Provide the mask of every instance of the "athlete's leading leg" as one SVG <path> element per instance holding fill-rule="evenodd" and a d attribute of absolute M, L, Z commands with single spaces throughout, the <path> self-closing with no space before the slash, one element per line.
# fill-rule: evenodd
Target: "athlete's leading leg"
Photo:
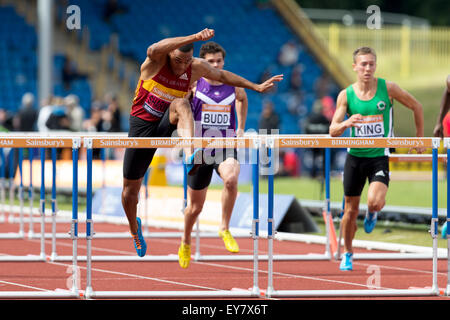
<path fill-rule="evenodd" d="M 369 183 L 368 194 L 368 211 L 371 212 L 377 212 L 381 211 L 385 204 L 386 195 L 388 190 L 388 186 L 385 183 L 377 181 L 376 181 Z"/>
<path fill-rule="evenodd" d="M 156 149 L 126 149 L 123 162 L 123 187 L 121 197 L 123 207 L 127 218 L 137 254 L 141 257 L 145 255 L 147 246 L 144 237 L 143 238 L 140 218 L 137 217 L 137 206 L 139 198 L 139 194 L 143 178 L 148 167 L 151 162 Z M 132 130 L 130 136 L 135 136 Z M 147 128 L 150 130 L 153 128 L 149 127 Z M 136 136 L 143 136 L 139 134 Z"/>
<path fill-rule="evenodd" d="M 388 187 L 385 183 L 378 181 L 374 181 L 369 184 L 368 195 L 368 211 L 365 218 L 364 223 L 364 229 L 367 233 L 371 233 L 375 226 L 377 221 L 378 212 L 381 211 L 385 204 L 386 195 L 387 193 Z"/>
<path fill-rule="evenodd" d="M 228 251 L 236 253 L 239 252 L 239 247 L 229 231 L 229 225 L 232 213 L 237 196 L 238 188 L 238 180 L 240 169 L 239 162 L 233 158 L 228 158 L 218 166 L 218 171 L 224 183 L 224 188 L 222 192 L 222 219 L 219 234 L 222 238 Z"/>
<path fill-rule="evenodd" d="M 206 197 L 208 187 L 200 190 L 195 190 L 189 187 L 188 188 L 188 198 L 190 200 L 184 211 L 184 230 L 181 244 L 178 251 L 179 261 L 179 265 L 183 268 L 187 268 L 189 265 L 191 257 L 191 235 L 193 227 L 199 215 L 202 210 Z"/>
<path fill-rule="evenodd" d="M 224 231 L 229 229 L 229 224 L 237 195 L 238 189 L 238 179 L 240 171 L 240 167 L 239 163 L 236 159 L 232 158 L 228 158 L 218 166 L 218 171 L 223 181 L 224 185 L 221 198 L 222 204 L 222 221 L 220 227 L 220 231 Z"/>
<path fill-rule="evenodd" d="M 360 196 L 345 196 L 345 202 L 344 215 L 342 219 L 342 232 L 344 240 L 344 248 L 345 252 L 342 258 L 340 269 L 345 271 L 353 269 L 352 260 L 353 262 L 353 248 L 352 244 L 357 228 L 356 222 L 359 211 Z"/>
<path fill-rule="evenodd" d="M 137 208 L 139 191 L 142 183 L 142 178 L 135 180 L 131 180 L 124 178 L 123 184 L 122 197 L 122 204 L 127 217 L 130 229 L 131 234 L 133 238 L 134 243 L 137 254 L 141 257 L 145 256 L 147 247 L 145 240 L 142 234 L 141 220 L 137 216 Z"/>
<path fill-rule="evenodd" d="M 344 248 L 345 252 L 353 253 L 353 248 L 352 244 L 357 228 L 357 217 L 359 213 L 360 196 L 345 196 L 345 200 L 344 215 L 342 219 L 342 231 L 344 239 Z"/>
<path fill-rule="evenodd" d="M 187 99 L 176 99 L 170 104 L 169 113 L 169 120 L 171 124 L 177 126 L 177 132 L 180 137 L 186 138 L 190 138 L 194 136 L 194 122 L 190 104 Z M 202 162 L 201 159 L 194 159 L 194 146 L 184 148 L 184 151 L 186 159 L 188 174 L 191 175 L 195 173 L 199 166 Z M 195 150 L 195 151 L 200 150 L 200 148 Z"/>
<path fill-rule="evenodd" d="M 182 241 L 187 244 L 191 244 L 191 234 L 194 225 L 203 208 L 204 202 L 205 202 L 208 188 L 205 188 L 200 190 L 196 190 L 188 187 L 188 197 L 189 201 L 185 209 L 184 214 L 184 230 L 182 238 Z"/>
<path fill-rule="evenodd" d="M 136 221 L 137 215 L 137 211 L 138 197 L 142 181 L 142 178 L 135 180 L 131 180 L 124 178 L 123 181 L 122 200 L 122 204 L 127 218 L 129 223 L 130 232 L 133 234 L 137 233 L 138 226 Z"/>

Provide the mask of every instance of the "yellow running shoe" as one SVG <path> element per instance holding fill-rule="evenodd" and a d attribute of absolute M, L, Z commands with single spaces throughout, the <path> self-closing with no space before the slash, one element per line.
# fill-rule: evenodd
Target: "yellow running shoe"
<path fill-rule="evenodd" d="M 225 246 L 227 250 L 233 253 L 238 253 L 239 251 L 239 247 L 237 243 L 231 234 L 229 230 L 224 230 L 226 231 L 219 231 L 219 236 L 223 239 Z"/>
<path fill-rule="evenodd" d="M 186 244 L 183 241 L 180 246 L 178 251 L 179 261 L 179 265 L 183 268 L 187 268 L 189 265 L 191 257 L 191 252 L 190 245 Z"/>

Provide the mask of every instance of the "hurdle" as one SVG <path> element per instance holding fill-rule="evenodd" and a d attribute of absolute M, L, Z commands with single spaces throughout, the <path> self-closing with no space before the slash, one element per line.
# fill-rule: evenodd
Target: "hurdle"
<path fill-rule="evenodd" d="M 450 296 L 450 236 L 447 228 L 447 283 L 446 290 L 445 292 L 446 296 Z M 450 207 L 449 209 L 450 203 L 450 188 L 448 184 L 448 175 L 447 178 L 447 217 L 446 215 L 447 227 L 450 223 Z M 447 148 L 447 159 L 449 159 L 450 155 L 450 139 L 448 138 L 444 138 L 444 147 Z M 449 162 L 447 160 L 447 176 L 450 169 L 450 167 Z"/>
<path fill-rule="evenodd" d="M 14 168 L 13 163 L 15 148 L 10 148 L 8 155 L 9 173 L 8 177 L 9 191 L 9 213 L 7 218 L 5 210 L 5 202 L 6 172 L 6 158 L 2 147 L 0 150 L 0 157 L 2 164 L 0 170 L 1 174 L 0 195 L 1 201 L 1 205 L 2 221 L 12 223 L 12 212 L 14 192 L 14 184 L 12 176 Z M 22 201 L 21 206 L 19 222 L 19 232 L 12 232 L 4 233 L 0 234 L 0 239 L 17 239 L 24 238 L 24 224 L 22 206 Z M 21 162 L 22 150 L 23 149 L 19 148 L 19 163 L 20 177 L 22 180 L 22 173 Z M 18 196 L 21 197 L 22 191 L 21 189 Z"/>
<path fill-rule="evenodd" d="M 140 195 L 144 197 L 143 205 L 139 202 L 138 210 L 144 211 L 145 219 L 145 224 L 143 224 L 143 235 L 147 238 L 179 238 L 183 234 L 180 232 L 148 232 L 149 223 L 147 217 L 148 209 L 146 204 L 148 201 L 148 180 L 151 173 L 151 168 L 149 168 L 144 176 L 143 185 L 143 190 Z M 79 134 L 63 133 L 63 136 L 75 136 L 84 139 L 84 137 L 127 137 L 127 134 L 123 133 L 83 133 L 85 132 Z M 108 239 L 112 238 L 119 239 L 121 238 L 128 239 L 130 236 L 129 232 L 96 232 L 94 237 Z M 105 178 L 106 174 L 106 154 L 105 152 L 106 148 L 101 148 L 100 153 L 102 176 L 102 188 L 97 192 L 104 192 L 103 188 L 106 187 L 106 182 Z M 70 222 L 70 219 L 56 217 L 55 211 L 59 211 L 52 208 L 52 215 L 49 219 L 52 224 L 56 219 L 56 223 L 66 223 Z M 66 233 L 45 233 L 46 238 L 66 239 L 70 238 L 70 235 Z M 218 236 L 208 232 L 200 232 L 201 237 L 216 237 Z M 31 237 L 37 238 L 40 236 L 32 234 L 28 236 Z M 56 182 L 53 178 L 52 188 L 54 188 Z M 96 219 L 101 219 L 104 217 L 100 216 Z M 30 208 L 32 208 L 32 202 L 30 202 Z M 108 221 L 107 217 L 104 221 Z M 79 236 L 83 236 L 82 232 Z M 52 166 L 55 166 L 54 161 Z M 30 219 L 30 224 L 33 222 Z M 55 207 L 56 205 L 56 198 L 55 200 Z M 32 159 L 30 159 L 31 164 Z"/>
<path fill-rule="evenodd" d="M 69 239 L 72 237 L 67 233 L 55 233 L 55 227 L 56 223 L 71 223 L 70 217 L 58 217 L 58 208 L 56 196 L 56 149 L 52 148 L 51 154 L 52 164 L 52 183 L 51 188 L 52 200 L 52 204 L 49 216 L 44 219 L 52 224 L 52 231 L 44 234 L 46 239 L 52 239 L 53 244 L 56 239 Z M 32 148 L 30 148 L 29 159 L 30 166 L 29 203 L 29 218 L 25 218 L 23 222 L 29 222 L 29 227 L 28 238 L 40 239 L 40 233 L 35 233 L 33 227 L 34 220 L 33 213 L 40 215 L 39 209 L 34 210 L 33 205 L 33 183 L 32 179 L 33 163 Z M 101 134 L 95 133 L 82 133 L 78 134 L 58 132 L 58 136 L 71 137 L 76 137 L 82 139 L 87 136 L 89 137 L 96 136 L 121 136 L 126 137 L 125 133 L 105 133 Z M 4 215 L 5 192 L 4 189 L 4 168 L 0 167 L 0 199 L 2 199 L 0 206 L 1 212 L 0 221 L 5 220 Z M 129 232 L 100 232 L 96 234 L 96 238 L 129 238 Z M 145 237 L 160 237 L 165 236 L 172 237 L 179 236 L 180 233 L 175 234 L 171 232 L 163 233 L 150 233 L 146 230 Z M 106 161 L 104 149 L 100 149 L 101 153 L 103 176 L 103 186 L 106 185 L 104 179 L 105 173 Z M 23 238 L 23 233 L 10 233 L 6 234 L 0 234 L 0 239 L 5 238 Z M 18 221 L 13 219 L 10 214 L 9 221 L 10 223 Z M 43 136 L 46 137 L 55 137 L 51 133 Z M 10 200 L 10 212 L 12 212 L 12 200 Z M 17 133 L 21 136 L 25 136 L 27 133 Z M 0 149 L 0 158 L 2 155 L 3 149 Z M 21 169 L 21 160 L 19 157 L 19 166 Z M 55 252 L 52 259 L 56 261 Z M 145 192 L 148 193 L 147 186 L 145 186 Z M 19 190 L 19 201 L 20 199 L 21 192 Z M 21 205 L 19 213 L 23 210 Z M 146 175 L 148 180 L 149 171 Z M 22 181 L 22 170 L 21 172 L 21 183 Z M 1 132 L 0 136 L 5 136 Z M 84 234 L 80 233 L 81 237 Z"/>
<path fill-rule="evenodd" d="M 92 257 L 93 226 L 92 211 L 92 150 L 95 148 L 112 147 L 153 148 L 184 148 L 192 146 L 206 148 L 234 148 L 239 147 L 252 148 L 254 162 L 253 166 L 254 182 L 259 178 L 259 155 L 258 151 L 259 145 L 259 139 L 239 138 L 130 138 L 85 138 L 83 143 L 87 151 L 87 198 L 86 221 L 86 239 L 87 243 L 86 266 L 87 271 L 86 282 L 86 289 L 84 294 L 87 299 L 97 298 L 130 297 L 136 298 L 151 297 L 170 297 L 174 298 L 189 297 L 260 297 L 260 292 L 258 278 L 258 251 L 259 229 L 259 194 L 258 183 L 254 184 L 253 197 L 253 216 L 252 225 L 253 251 L 253 287 L 249 290 L 211 290 L 189 291 L 94 291 L 92 285 L 92 261 L 178 261 L 178 256 L 161 257 L 156 256 L 150 257 L 122 256 Z"/>
<path fill-rule="evenodd" d="M 195 234 L 196 243 L 194 259 L 197 261 L 248 261 L 253 259 L 252 255 L 232 255 L 234 256 L 226 255 L 200 255 L 200 239 L 201 237 L 199 229 L 199 224 L 197 219 L 196 230 L 196 236 Z M 321 254 L 310 253 L 308 254 L 277 254 L 272 256 L 272 260 L 288 261 L 305 260 L 331 260 L 332 255 L 331 254 L 329 242 L 329 235 L 327 232 L 326 239 L 325 253 Z M 268 176 L 269 181 L 268 188 L 269 186 L 268 194 L 269 208 L 273 208 L 273 174 Z M 273 140 L 270 135 L 258 135 L 261 139 L 259 151 L 263 150 L 263 144 L 273 144 Z M 269 261 L 269 254 L 259 254 L 259 260 L 264 261 Z M 271 148 L 267 149 L 269 160 L 273 165 L 273 160 L 271 157 Z M 270 164 L 268 170 L 272 170 L 276 169 Z M 269 229 L 272 224 L 272 221 L 268 221 Z M 272 245 L 270 236 L 268 236 L 270 246 Z M 329 198 L 325 200 L 325 205 L 329 202 Z M 260 182 L 256 181 L 253 181 L 253 185 Z M 257 174 L 253 173 L 253 180 L 256 175 Z M 184 181 L 184 186 L 186 189 L 186 181 Z M 213 237 L 217 237 L 217 235 L 213 235 Z M 259 154 L 258 156 L 258 162 L 259 160 Z M 186 194 L 185 196 L 185 202 L 186 200 Z"/>
<path fill-rule="evenodd" d="M 304 148 L 376 148 L 424 147 L 425 148 L 432 148 L 432 212 L 431 225 L 432 247 L 433 256 L 432 257 L 432 285 L 430 289 L 381 289 L 351 290 L 275 290 L 273 284 L 273 268 L 269 268 L 269 277 L 268 288 L 266 292 L 266 297 L 327 297 L 360 296 L 370 297 L 391 296 L 437 296 L 440 294 L 437 282 L 437 244 L 438 232 L 437 228 L 438 218 L 437 202 L 438 196 L 437 190 L 438 186 L 438 149 L 440 145 L 440 138 L 350 138 L 340 137 L 336 138 L 326 137 L 290 136 L 280 136 L 275 139 L 274 146 L 279 147 Z M 269 229 L 271 237 L 273 230 Z"/>
<path fill-rule="evenodd" d="M 52 243 L 51 246 L 52 249 L 50 257 L 54 261 L 57 255 L 56 250 L 56 240 L 57 236 L 56 231 L 56 218 L 57 210 L 56 187 L 56 167 L 57 149 L 52 147 L 51 149 L 52 171 L 51 204 L 51 214 L 50 221 L 52 228 L 51 234 L 45 233 L 44 227 L 46 218 L 45 215 L 45 206 L 42 208 L 42 202 L 45 201 L 45 161 L 46 157 L 45 152 L 46 149 L 40 149 L 41 167 L 40 206 L 38 212 L 42 220 L 41 227 L 41 232 L 37 234 L 34 233 L 33 208 L 33 196 L 32 173 L 32 161 L 33 157 L 31 148 L 29 149 L 30 177 L 29 199 L 30 203 L 29 216 L 29 228 L 28 237 L 29 239 L 38 238 L 51 238 Z M 18 163 L 20 178 L 18 194 L 19 200 L 19 217 L 20 231 L 15 238 L 24 238 L 24 211 L 23 182 L 23 149 L 18 147 Z M 14 223 L 13 210 L 13 192 L 14 188 L 13 183 L 13 178 L 10 178 L 10 203 L 9 222 Z M 13 175 L 12 160 L 10 158 L 10 177 Z M 0 235 L 0 238 L 11 238 L 11 236 Z M 70 238 L 70 234 L 64 234 L 64 238 Z M 70 222 L 67 218 L 64 222 Z M 43 232 L 45 236 L 41 236 Z M 40 252 L 44 252 L 43 248 Z"/>
<path fill-rule="evenodd" d="M 18 220 L 19 224 L 19 232 L 0 233 L 0 239 L 23 239 L 25 235 L 24 230 L 24 223 L 25 221 L 23 209 L 23 170 L 22 166 L 23 156 L 23 148 L 11 148 L 8 154 L 8 168 L 9 176 L 8 174 L 9 194 L 9 207 L 8 218 L 6 218 L 5 207 L 6 168 L 6 158 L 4 154 L 3 147 L 0 151 L 0 157 L 2 164 L 0 169 L 1 175 L 0 192 L 2 220 L 3 222 L 14 223 L 15 221 L 13 206 L 15 185 L 14 178 L 14 154 L 16 149 L 17 149 L 18 164 L 19 170 L 19 179 L 20 179 L 18 191 L 19 205 L 19 216 Z"/>
<path fill-rule="evenodd" d="M 30 184 L 29 188 L 30 212 L 29 222 L 30 224 L 28 238 L 40 238 L 40 234 L 35 234 L 33 230 L 33 207 L 32 162 L 33 160 L 30 152 Z M 46 218 L 51 224 L 60 223 L 70 223 L 70 219 L 57 216 L 58 210 L 54 192 L 57 179 L 53 178 L 52 183 L 52 195 L 54 204 L 52 207 L 51 216 Z M 145 219 L 146 224 L 143 224 L 143 235 L 147 238 L 181 238 L 182 232 L 148 232 L 149 225 L 147 219 Z M 77 137 L 83 140 L 86 137 L 127 137 L 126 133 L 93 133 L 85 132 L 77 134 L 75 133 L 66 133 L 62 132 L 57 135 L 73 137 Z M 144 176 L 143 187 L 144 206 L 139 203 L 138 210 L 143 210 L 146 217 L 148 209 L 146 203 L 148 200 L 148 180 L 151 173 L 150 167 Z M 107 239 L 112 238 L 121 238 L 128 239 L 130 236 L 129 232 L 96 232 L 94 237 Z M 106 174 L 106 159 L 105 152 L 106 148 L 101 148 L 100 153 L 102 164 L 102 187 L 106 186 L 105 176 Z M 53 231 L 45 234 L 45 238 L 48 239 L 69 239 L 70 235 L 66 233 L 54 233 Z M 202 232 L 198 231 L 198 236 L 205 238 L 212 238 L 217 237 L 217 234 L 210 232 Z M 10 233 L 6 235 L 0 234 L 0 238 L 22 238 L 23 236 L 17 233 Z M 58 258 L 54 255 L 54 261 L 65 261 L 71 257 L 65 256 Z M 53 172 L 56 176 L 56 165 L 55 158 L 52 156 Z M 2 190 L 1 175 L 0 176 L 0 198 Z M 17 133 L 24 136 L 28 133 Z M 50 133 L 44 136 L 53 137 Z M 3 200 L 0 207 L 3 211 Z M 0 166 L 0 175 L 3 169 Z M 98 219 L 103 218 L 99 215 Z M 40 214 L 37 210 L 34 212 Z M 236 235 L 239 237 L 245 235 Z M 79 236 L 83 236 L 82 232 Z M 98 191 L 103 193 L 103 190 Z"/>
<path fill-rule="evenodd" d="M 41 232 L 40 251 L 39 255 L 30 255 L 24 256 L 6 255 L 0 256 L 0 261 L 6 261 L 10 262 L 17 261 L 46 261 L 45 246 L 45 240 L 44 236 L 43 231 L 45 227 L 45 215 L 42 209 L 46 207 L 41 205 L 44 204 L 41 199 L 41 204 L 39 210 L 41 217 Z M 23 137 L 11 137 L 7 139 L 0 140 L 4 144 L 9 144 L 9 146 L 13 146 L 16 148 L 21 148 L 24 144 L 33 143 L 33 141 L 37 142 L 39 138 L 35 138 L 35 140 L 29 140 L 25 141 Z M 45 157 L 45 149 L 41 147 L 41 166 L 43 172 Z M 1 237 L 4 238 L 23 238 L 23 219 L 19 219 L 21 220 L 21 234 L 18 234 L 17 237 Z M 12 195 L 10 191 L 10 209 L 12 209 Z M 10 174 L 12 174 L 12 164 L 10 167 Z M 0 148 L 4 147 L 0 143 Z M 21 167 L 20 161 L 18 166 Z M 45 195 L 45 188 L 44 190 L 44 197 Z M 3 154 L 1 152 L 0 156 Z M 2 156 L 2 161 L 4 158 Z M 9 152 L 12 154 L 12 151 Z M 44 199 L 45 202 L 45 196 Z"/>
<path fill-rule="evenodd" d="M 193 257 L 195 261 L 250 261 L 254 260 L 254 255 L 250 254 L 228 255 L 202 255 L 200 252 L 200 237 L 217 237 L 217 235 L 210 232 L 201 233 L 199 229 L 199 224 L 197 219 L 195 240 L 196 242 L 195 251 Z M 178 255 L 147 255 L 143 257 L 124 255 L 117 256 L 115 255 L 97 255 L 91 257 L 92 261 L 178 261 Z M 278 254 L 273 256 L 273 260 L 331 260 L 331 256 L 329 236 L 329 232 L 327 232 L 327 242 L 324 254 Z M 130 238 L 129 232 L 122 232 L 120 233 L 94 233 L 95 238 Z M 160 232 L 158 233 L 149 233 L 154 237 L 160 238 L 163 237 L 181 237 L 181 232 Z M 91 144 L 90 140 L 86 140 L 91 138 L 98 139 L 103 139 L 112 141 L 123 137 L 113 137 L 109 136 L 97 137 L 85 137 L 83 141 L 86 141 L 86 145 Z M 183 185 L 184 189 L 183 210 L 187 203 L 187 192 L 186 175 L 184 171 Z M 259 163 L 259 152 L 261 145 L 252 153 L 252 164 Z M 254 171 L 255 167 L 253 167 L 252 177 L 254 187 L 259 184 L 258 180 L 255 180 L 259 173 Z M 67 261 L 72 258 L 69 256 L 58 256 L 53 261 Z M 259 255 L 259 260 L 265 261 L 269 261 L 269 254 Z M 247 138 L 253 139 L 253 145 L 260 144 L 259 139 L 252 138 L 252 136 L 247 136 Z M 329 192 L 327 193 L 328 198 L 325 203 L 328 204 L 328 215 L 330 215 L 329 204 Z M 79 256 L 79 261 L 85 261 L 88 256 Z M 114 147 L 107 143 L 103 148 Z M 329 227 L 329 219 L 327 219 L 327 231 Z M 257 157 L 254 156 L 254 152 L 258 153 Z M 116 147 L 125 147 L 120 145 Z M 259 200 L 254 199 L 254 202 Z M 149 236 L 144 234 L 145 237 Z"/>
<path fill-rule="evenodd" d="M 44 180 L 44 176 L 45 150 L 52 147 L 63 148 L 72 148 L 73 176 L 72 205 L 73 205 L 72 214 L 72 220 L 70 233 L 72 238 L 72 286 L 70 290 L 53 290 L 31 291 L 0 291 L 0 298 L 80 298 L 78 285 L 77 258 L 78 219 L 78 180 L 74 177 L 77 177 L 78 161 L 78 153 L 81 146 L 81 138 L 60 138 L 56 137 L 50 138 L 17 136 L 9 136 L 0 139 L 0 148 L 10 147 L 17 148 L 27 148 L 31 146 L 40 148 L 42 183 Z M 41 216 L 41 251 L 39 256 L 0 256 L 0 262 L 11 261 L 20 261 L 18 262 L 31 261 L 46 262 L 47 258 L 45 251 L 44 229 L 45 225 L 45 185 L 43 182 L 41 188 L 40 210 Z"/>
<path fill-rule="evenodd" d="M 396 253 L 395 252 L 391 253 L 354 253 L 353 258 L 355 260 L 413 260 L 432 259 L 433 255 L 432 253 L 409 252 Z M 433 155 L 425 154 L 389 154 L 389 161 L 396 162 L 420 162 L 429 161 L 433 162 Z M 341 231 L 342 217 L 340 217 L 339 238 L 338 249 L 335 255 L 336 260 L 341 260 Z M 447 158 L 447 154 L 438 154 L 436 161 L 440 161 L 443 162 Z M 444 252 L 438 251 L 438 259 L 444 259 L 448 256 Z M 326 178 L 329 182 L 329 172 Z M 343 210 L 344 208 L 344 202 L 343 204 Z"/>

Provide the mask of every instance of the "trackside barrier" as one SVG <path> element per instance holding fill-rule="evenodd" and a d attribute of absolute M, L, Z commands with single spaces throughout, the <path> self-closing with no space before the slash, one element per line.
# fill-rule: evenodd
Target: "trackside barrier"
<path fill-rule="evenodd" d="M 450 297 L 450 237 L 448 229 L 447 230 L 447 281 L 447 285 L 445 294 Z M 450 197 L 449 199 L 450 193 L 450 189 L 448 183 L 448 175 L 447 178 L 447 226 L 450 225 Z M 445 137 L 444 142 L 444 147 L 447 148 L 447 159 L 450 157 L 450 139 Z M 447 161 L 447 176 L 450 169 L 449 162 Z"/>

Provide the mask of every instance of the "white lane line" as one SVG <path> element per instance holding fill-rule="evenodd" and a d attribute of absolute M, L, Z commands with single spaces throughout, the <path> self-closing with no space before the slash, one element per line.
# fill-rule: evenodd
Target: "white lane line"
<path fill-rule="evenodd" d="M 327 282 L 330 282 L 338 284 L 352 285 L 356 286 L 365 287 L 367 288 L 367 285 L 351 282 L 337 280 L 327 279 L 322 278 L 318 277 L 305 276 L 292 274 L 279 272 L 273 272 L 274 275 L 282 277 L 293 278 L 297 278 L 311 280 Z M 244 271 L 253 271 L 253 269 L 241 267 L 231 266 L 222 265 L 213 263 L 205 262 L 195 262 L 198 263 L 212 266 L 221 267 L 222 267 Z M 261 273 L 263 273 L 268 274 L 268 270 L 257 270 Z M 385 289 L 381 287 L 380 287 L 380 289 Z"/>
<path fill-rule="evenodd" d="M 94 268 L 91 270 L 105 273 L 109 273 L 118 275 L 157 281 L 166 283 L 179 285 L 212 290 L 221 290 L 221 289 L 199 286 L 192 284 L 161 279 L 159 278 L 149 277 L 125 273 L 102 269 Z M 361 287 L 367 287 L 367 285 L 352 282 L 328 279 L 317 277 L 306 276 L 277 272 L 272 273 L 277 276 L 297 278 L 341 284 L 350 285 Z M 253 268 L 248 268 L 225 265 L 215 263 L 191 261 L 196 263 L 218 267 L 253 272 Z M 383 268 L 388 269 L 405 271 L 428 274 L 432 273 L 431 271 L 403 268 L 390 266 L 378 265 Z M 93 250 L 121 253 L 124 251 L 94 247 Z M 373 265 L 375 264 L 368 264 L 357 262 L 354 264 L 366 266 Z M 269 273 L 265 270 L 257 270 L 261 273 Z M 66 246 L 70 247 L 73 245 L 71 244 L 60 244 Z M 439 273 L 437 275 L 446 276 L 446 273 Z M 379 289 L 389 289 L 391 288 L 381 288 Z M 48 262 L 51 263 L 58 264 L 55 262 Z M 169 240 L 161 242 L 169 242 Z M 132 251 L 126 253 L 130 254 Z M 30 241 L 36 241 L 35 239 Z M 86 246 L 80 246 L 84 248 Z"/>
<path fill-rule="evenodd" d="M 6 284 L 9 285 L 17 286 L 30 289 L 42 291 L 51 291 L 51 290 L 35 287 L 22 284 L 12 282 L 1 280 L 0 279 L 0 283 Z"/>
<path fill-rule="evenodd" d="M 155 281 L 164 283 L 191 287 L 201 289 L 203 289 L 220 291 L 223 289 L 214 288 L 210 287 L 202 286 L 175 281 L 167 280 L 164 279 L 145 276 L 134 274 L 121 272 L 97 268 L 92 268 L 92 272 L 93 271 L 112 274 L 117 275 L 134 278 L 138 279 L 142 279 Z M 49 263 L 59 265 L 71 266 L 72 265 L 56 262 L 47 262 Z M 86 267 L 81 267 L 80 265 L 80 269 L 86 269 Z"/>

